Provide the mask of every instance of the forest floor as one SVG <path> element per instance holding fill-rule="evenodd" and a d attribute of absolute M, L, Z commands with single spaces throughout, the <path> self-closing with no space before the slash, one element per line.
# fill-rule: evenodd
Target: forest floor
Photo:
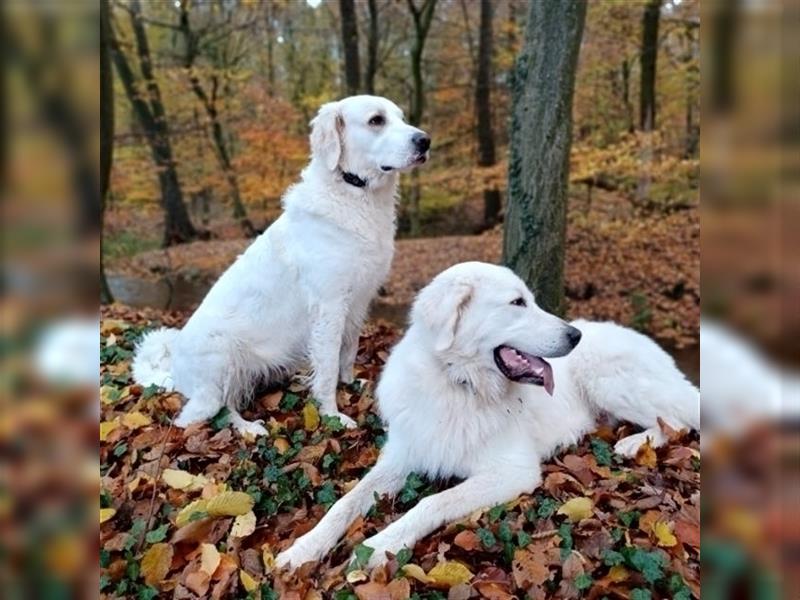
<path fill-rule="evenodd" d="M 401 515 L 424 496 L 452 484 L 411 475 L 395 501 L 380 497 L 371 512 L 351 524 L 343 541 L 321 563 L 305 565 L 296 575 L 274 572 L 274 557 L 310 528 L 374 463 L 386 435 L 374 408 L 373 384 L 399 332 L 394 326 L 370 323 L 360 340 L 355 384 L 339 390 L 339 406 L 359 422 L 359 429 L 343 430 L 337 421 L 321 420 L 305 389 L 295 381 L 282 390 L 260 393 L 245 417 L 265 419 L 271 436 L 247 441 L 232 431 L 224 411 L 210 422 L 181 430 L 170 425 L 182 402 L 179 394 L 133 385 L 129 368 L 133 345 L 147 328 L 159 325 L 181 326 L 188 315 L 114 305 L 103 307 L 101 324 L 100 527 L 101 597 L 246 598 L 306 600 L 451 599 L 576 598 L 677 599 L 699 598 L 700 462 L 697 436 L 672 431 L 670 444 L 656 451 L 646 446 L 633 461 L 614 455 L 613 442 L 632 431 L 628 425 L 602 429 L 544 464 L 541 487 L 505 505 L 491 506 L 439 529 L 370 574 L 348 561 L 353 550 L 360 561 L 370 553 L 361 542 Z"/>
<path fill-rule="evenodd" d="M 576 318 L 610 319 L 650 333 L 668 345 L 680 348 L 697 344 L 700 311 L 699 248 L 700 231 L 698 209 L 694 207 L 669 214 L 634 214 L 628 201 L 616 195 L 596 190 L 592 208 L 572 210 L 569 215 L 567 234 L 566 281 L 569 316 Z M 502 230 L 497 228 L 478 235 L 459 235 L 397 240 L 395 257 L 388 280 L 381 291 L 379 304 L 404 314 L 416 293 L 440 271 L 455 263 L 470 260 L 499 262 L 502 254 Z M 246 239 L 226 239 L 238 232 L 229 225 L 214 231 L 221 239 L 194 242 L 166 249 L 153 249 L 106 258 L 107 273 L 150 280 L 167 277 L 211 284 L 251 242 Z M 146 219 L 132 220 L 121 214 L 112 217 L 111 229 L 117 232 L 145 227 L 157 231 L 158 227 Z M 581 198 L 571 203 L 581 208 Z M 472 215 L 474 206 L 463 208 Z M 400 324 L 403 318 L 394 318 Z"/>

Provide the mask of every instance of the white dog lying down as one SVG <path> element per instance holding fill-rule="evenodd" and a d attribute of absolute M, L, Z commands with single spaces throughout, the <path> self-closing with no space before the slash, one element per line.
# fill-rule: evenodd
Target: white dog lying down
<path fill-rule="evenodd" d="M 540 464 L 560 448 L 575 443 L 595 428 L 598 415 L 605 414 L 638 424 L 646 430 L 618 441 L 616 451 L 630 457 L 649 436 L 654 446 L 666 443 L 656 418 L 678 429 L 699 427 L 699 395 L 665 352 L 644 335 L 614 324 L 577 321 L 569 324 L 539 308 L 523 282 L 507 268 L 472 261 L 456 265 L 439 274 L 419 295 L 412 310 L 410 328 L 389 357 L 376 392 L 380 412 L 388 426 L 388 440 L 374 468 L 347 494 L 334 505 L 316 527 L 277 557 L 277 565 L 295 567 L 322 557 L 335 545 L 353 520 L 370 509 L 375 495 L 397 493 L 412 470 L 434 478 L 460 477 L 465 481 L 447 490 L 423 499 L 405 515 L 363 543 L 374 549 L 369 566 L 385 562 L 387 552 L 397 553 L 444 524 L 466 517 L 479 508 L 510 501 L 523 492 L 531 492 L 541 483 Z"/>
<path fill-rule="evenodd" d="M 303 170 L 300 182 L 289 189 L 283 199 L 284 214 L 250 246 L 219 279 L 182 330 L 162 329 L 149 333 L 138 346 L 132 367 L 135 380 L 144 385 L 155 384 L 179 391 L 189 399 L 174 423 L 181 427 L 212 417 L 226 404 L 231 410 L 233 425 L 241 431 L 265 435 L 262 423 L 245 421 L 236 410 L 248 401 L 258 378 L 270 380 L 292 372 L 307 358 L 312 368 L 311 389 L 324 414 L 338 416 L 346 426 L 355 423 L 336 409 L 336 379 L 351 383 L 358 336 L 370 302 L 388 273 L 394 249 L 395 211 L 398 172 L 426 162 L 431 139 L 424 132 L 403 122 L 402 111 L 388 99 L 371 96 L 356 96 L 323 105 L 312 123 L 310 164 Z"/>

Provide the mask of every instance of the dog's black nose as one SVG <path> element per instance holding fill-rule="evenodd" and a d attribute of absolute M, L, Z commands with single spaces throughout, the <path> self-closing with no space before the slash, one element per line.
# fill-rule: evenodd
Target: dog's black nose
<path fill-rule="evenodd" d="M 570 326 L 567 332 L 567 337 L 573 349 L 575 348 L 581 340 L 582 334 L 580 330 L 574 327 Z"/>
<path fill-rule="evenodd" d="M 421 132 L 416 134 L 412 137 L 412 141 L 416 148 L 419 153 L 423 153 L 427 151 L 430 147 L 431 143 L 431 138 L 426 134 Z"/>

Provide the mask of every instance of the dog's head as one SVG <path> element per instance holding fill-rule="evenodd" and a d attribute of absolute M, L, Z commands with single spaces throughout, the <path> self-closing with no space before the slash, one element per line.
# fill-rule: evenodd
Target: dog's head
<path fill-rule="evenodd" d="M 363 177 L 410 169 L 427 161 L 431 140 L 427 133 L 404 122 L 402 110 L 384 97 L 359 95 L 324 104 L 311 122 L 312 129 L 310 141 L 313 160 L 319 160 L 327 169 L 333 171 L 339 168 Z"/>
<path fill-rule="evenodd" d="M 456 264 L 441 273 L 418 295 L 412 310 L 412 327 L 424 328 L 434 353 L 454 372 L 464 372 L 468 379 L 497 378 L 542 386 L 552 395 L 554 384 L 551 366 L 545 359 L 567 355 L 578 343 L 582 333 L 557 317 L 539 308 L 522 280 L 508 268 L 477 262 Z"/>

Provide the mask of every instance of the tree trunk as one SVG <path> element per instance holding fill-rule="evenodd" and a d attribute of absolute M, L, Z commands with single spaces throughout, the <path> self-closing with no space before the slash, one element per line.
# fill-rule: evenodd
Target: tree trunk
<path fill-rule="evenodd" d="M 357 18 L 355 9 L 354 0 L 340 0 L 340 11 L 345 65 L 345 79 L 347 95 L 355 95 L 359 93 L 360 89 L 360 75 L 359 52 Z"/>
<path fill-rule="evenodd" d="M 217 105 L 218 80 L 216 75 L 211 76 L 211 94 L 207 93 L 200 80 L 193 68 L 198 50 L 198 37 L 192 30 L 190 25 L 187 2 L 181 5 L 180 29 L 183 34 L 186 46 L 186 52 L 184 58 L 184 67 L 188 75 L 191 89 L 202 105 L 211 124 L 211 131 L 215 154 L 230 191 L 230 196 L 233 207 L 233 218 L 238 219 L 243 232 L 248 237 L 253 237 L 258 234 L 249 218 L 242 200 L 237 178 L 226 141 Z"/>
<path fill-rule="evenodd" d="M 477 121 L 478 163 L 479 167 L 491 167 L 496 163 L 494 132 L 492 126 L 492 114 L 491 91 L 493 42 L 492 27 L 492 11 L 491 0 L 481 0 L 481 7 L 475 102 Z M 500 193 L 496 186 L 484 187 L 484 227 L 491 227 L 497 222 L 501 207 Z"/>
<path fill-rule="evenodd" d="M 699 127 L 696 123 L 694 117 L 697 100 L 697 82 L 699 78 L 699 67 L 694 61 L 696 54 L 695 36 L 691 25 L 687 25 L 684 35 L 686 50 L 683 58 L 685 65 L 685 89 L 686 99 L 685 126 L 686 130 L 685 134 L 684 157 L 688 158 L 697 157 L 699 148 Z"/>
<path fill-rule="evenodd" d="M 622 63 L 621 68 L 622 86 L 621 90 L 622 94 L 622 100 L 625 112 L 626 128 L 629 133 L 634 133 L 634 110 L 630 100 L 630 76 L 631 72 L 630 65 L 630 60 L 626 58 Z"/>
<path fill-rule="evenodd" d="M 101 235 L 100 270 L 100 303 L 105 304 L 113 303 L 114 299 L 105 276 L 102 243 L 103 227 L 107 192 L 108 194 L 111 167 L 113 155 L 114 108 L 113 103 L 113 82 L 111 69 L 109 32 L 110 28 L 109 0 L 101 0 L 100 7 L 100 141 L 100 201 Z"/>
<path fill-rule="evenodd" d="M 368 0 L 369 22 L 367 52 L 367 62 L 365 74 L 365 90 L 367 94 L 375 94 L 375 78 L 377 69 L 379 38 L 379 28 L 377 0 Z"/>
<path fill-rule="evenodd" d="M 424 83 L 422 73 L 422 60 L 425 44 L 432 20 L 437 0 L 424 0 L 422 6 L 418 8 L 413 0 L 407 0 L 413 19 L 415 36 L 412 44 L 411 55 L 412 90 L 409 117 L 409 123 L 418 127 L 421 123 L 425 107 L 424 90 Z M 412 172 L 412 184 L 409 211 L 410 232 L 412 236 L 418 236 L 421 230 L 420 200 L 421 194 L 418 171 Z"/>
<path fill-rule="evenodd" d="M 538 304 L 544 309 L 560 315 L 564 314 L 564 266 L 569 157 L 571 144 L 572 104 L 577 63 L 586 12 L 586 0 L 573 0 L 569 2 L 531 2 L 528 6 L 528 17 L 524 44 L 514 70 L 512 84 L 512 111 L 508 187 L 508 204 L 504 235 L 503 261 L 517 273 L 536 294 Z"/>
<path fill-rule="evenodd" d="M 640 55 L 641 74 L 640 79 L 640 129 L 644 131 L 653 131 L 656 127 L 656 70 L 658 43 L 658 34 L 661 4 L 661 0 L 650 0 L 645 7 L 642 19 L 642 33 Z"/>
<path fill-rule="evenodd" d="M 142 20 L 140 0 L 132 0 L 130 5 L 132 26 L 134 31 L 141 72 L 146 85 L 146 95 L 139 92 L 135 76 L 126 56 L 112 30 L 111 39 L 115 66 L 138 121 L 147 139 L 158 174 L 165 217 L 164 246 L 189 241 L 197 237 L 197 233 L 189 217 L 183 198 L 172 150 L 168 125 L 158 85 L 153 75 L 152 66 L 146 34 Z"/>

